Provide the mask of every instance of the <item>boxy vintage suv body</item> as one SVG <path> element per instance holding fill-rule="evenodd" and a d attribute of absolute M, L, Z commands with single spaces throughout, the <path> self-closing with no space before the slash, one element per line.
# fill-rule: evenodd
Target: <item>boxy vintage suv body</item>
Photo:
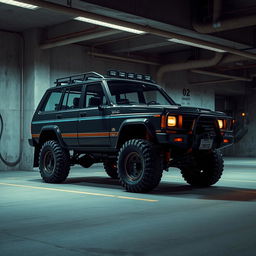
<path fill-rule="evenodd" d="M 86 168 L 95 163 L 102 162 L 108 175 L 113 178 L 118 178 L 126 190 L 133 192 L 143 192 L 150 191 L 158 185 L 161 179 L 163 171 L 171 167 L 180 168 L 183 178 L 190 184 L 196 186 L 210 186 L 219 180 L 223 171 L 223 159 L 219 149 L 233 144 L 232 125 L 232 119 L 221 112 L 216 112 L 206 109 L 187 107 L 183 107 L 177 104 L 157 85 L 151 82 L 148 76 L 111 71 L 108 78 L 93 72 L 57 79 L 56 86 L 47 90 L 34 114 L 31 127 L 32 137 L 29 141 L 30 145 L 35 147 L 34 156 L 34 167 L 39 167 L 42 178 L 45 182 L 56 183 L 62 182 L 67 178 L 71 165 L 78 164 Z"/>

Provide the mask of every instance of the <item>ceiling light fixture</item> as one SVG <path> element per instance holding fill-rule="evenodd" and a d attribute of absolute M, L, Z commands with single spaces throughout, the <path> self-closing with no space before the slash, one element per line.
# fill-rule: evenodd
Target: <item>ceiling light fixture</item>
<path fill-rule="evenodd" d="M 79 16 L 80 17 L 73 18 L 76 20 L 93 24 L 110 28 L 120 30 L 131 33 L 139 34 L 143 34 L 146 32 L 139 30 L 127 27 L 114 24 L 106 22 L 100 21 L 101 20 L 96 20 Z"/>
<path fill-rule="evenodd" d="M 0 0 L 0 3 L 8 4 L 9 5 L 13 5 L 19 7 L 30 9 L 34 10 L 40 7 L 34 5 L 28 4 L 21 2 L 13 0 Z"/>
<path fill-rule="evenodd" d="M 174 38 L 170 39 L 168 39 L 168 41 L 176 43 L 181 44 L 192 46 L 205 49 L 217 52 L 222 52 L 220 53 L 227 52 L 221 49 L 212 47 L 199 44 L 186 41 Z"/>

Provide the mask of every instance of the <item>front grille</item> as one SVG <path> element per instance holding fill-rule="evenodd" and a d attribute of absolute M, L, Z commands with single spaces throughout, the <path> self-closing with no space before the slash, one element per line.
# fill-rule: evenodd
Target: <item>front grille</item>
<path fill-rule="evenodd" d="M 199 118 L 196 125 L 196 134 L 201 134 L 216 135 L 216 120 L 215 118 L 207 117 L 199 117 Z"/>
<path fill-rule="evenodd" d="M 182 128 L 187 131 L 191 131 L 192 129 L 195 118 L 194 116 L 183 116 L 183 121 Z"/>

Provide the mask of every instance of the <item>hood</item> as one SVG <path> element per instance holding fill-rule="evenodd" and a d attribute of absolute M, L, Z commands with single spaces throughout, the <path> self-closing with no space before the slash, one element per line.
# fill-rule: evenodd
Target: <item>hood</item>
<path fill-rule="evenodd" d="M 178 106 L 177 111 L 181 113 L 192 114 L 206 114 L 220 116 L 226 115 L 225 113 L 218 111 L 214 111 L 206 108 L 192 107 L 182 106 Z M 173 108 L 171 108 L 167 107 L 166 109 L 165 107 L 165 111 L 170 112 L 168 111 L 172 112 L 173 110 Z"/>
<path fill-rule="evenodd" d="M 209 109 L 205 108 L 192 107 L 176 105 L 149 105 L 145 107 L 145 105 L 133 105 L 133 111 L 137 111 L 136 110 L 140 112 L 142 111 L 149 112 L 147 111 L 153 112 L 157 112 L 166 113 L 170 112 L 171 113 L 185 114 L 189 114 L 193 115 L 194 113 L 196 115 L 201 114 L 221 116 L 226 116 L 226 114 L 222 112 L 217 111 L 213 111 Z"/>

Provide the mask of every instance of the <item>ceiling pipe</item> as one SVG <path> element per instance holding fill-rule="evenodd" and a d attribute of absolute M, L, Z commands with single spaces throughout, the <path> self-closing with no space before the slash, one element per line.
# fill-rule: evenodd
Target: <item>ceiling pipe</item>
<path fill-rule="evenodd" d="M 222 1 L 220 0 L 214 0 L 213 3 L 213 22 L 204 24 L 205 23 L 200 23 L 195 20 L 193 22 L 193 27 L 197 32 L 206 34 L 236 29 L 252 26 L 256 25 L 256 15 L 251 15 L 240 17 L 233 16 L 235 17 L 233 18 L 220 20 Z"/>
<path fill-rule="evenodd" d="M 52 40 L 47 41 L 40 45 L 40 48 L 43 49 L 48 49 L 60 46 L 68 45 L 73 43 L 77 43 L 82 41 L 86 41 L 90 40 L 104 37 L 114 35 L 120 33 L 120 31 L 114 30 L 103 30 L 105 31 L 100 31 L 92 33 L 86 33 L 83 35 L 75 36 L 71 37 L 67 35 L 67 38 L 52 41 Z"/>
<path fill-rule="evenodd" d="M 122 61 L 137 63 L 150 65 L 154 65 L 159 66 L 160 64 L 161 63 L 149 61 L 146 60 L 124 57 L 113 55 L 100 53 L 92 52 L 88 52 L 89 55 L 102 58 L 111 59 Z"/>
<path fill-rule="evenodd" d="M 192 60 L 184 62 L 168 64 L 160 67 L 157 72 L 157 81 L 160 85 L 162 83 L 163 77 L 165 73 L 169 72 L 187 70 L 199 68 L 209 67 L 217 65 L 221 60 L 223 56 L 223 53 L 215 53 L 215 54 L 212 58 L 208 59 L 198 60 Z"/>
<path fill-rule="evenodd" d="M 213 33 L 230 30 L 242 28 L 256 25 L 256 15 L 248 15 L 250 16 L 242 17 L 237 17 L 229 19 L 223 20 L 218 21 L 214 23 L 203 24 L 201 23 L 193 22 L 193 27 L 197 32 L 206 34 L 209 33 Z"/>
<path fill-rule="evenodd" d="M 114 24 L 134 29 L 142 31 L 162 37 L 169 39 L 173 38 L 185 41 L 192 43 L 214 48 L 237 55 L 256 60 L 256 54 L 244 51 L 239 50 L 226 46 L 221 45 L 203 40 L 194 38 L 188 36 L 182 35 L 164 30 L 144 25 L 137 24 L 130 22 L 125 21 L 114 18 L 101 15 L 74 8 L 68 7 L 61 5 L 40 0 L 22 0 L 22 2 L 35 5 L 42 8 L 50 9 L 50 10 L 70 15 L 74 15 L 75 17 L 79 16 Z"/>
<path fill-rule="evenodd" d="M 202 70 L 195 69 L 191 69 L 193 70 L 189 70 L 194 73 L 201 74 L 205 75 L 214 76 L 218 77 L 231 79 L 239 81 L 249 81 L 249 82 L 253 80 L 251 77 L 247 77 L 237 76 L 229 75 L 221 73 L 214 72 Z"/>
<path fill-rule="evenodd" d="M 221 64 L 227 64 L 229 63 L 242 61 L 249 60 L 245 57 L 231 54 L 228 54 L 224 56 L 220 63 Z"/>
<path fill-rule="evenodd" d="M 251 69 L 256 68 L 256 64 L 250 64 L 246 65 L 232 66 L 220 66 L 216 67 L 219 71 L 223 71 L 236 70 Z"/>
<path fill-rule="evenodd" d="M 238 61 L 243 61 L 248 59 L 246 58 L 241 56 L 229 54 L 225 55 L 221 58 L 220 56 L 224 55 L 220 53 L 216 53 L 214 57 L 210 59 L 206 60 L 199 60 L 189 61 L 185 62 L 168 64 L 161 67 L 159 69 L 157 73 L 157 79 L 158 83 L 162 83 L 162 81 L 164 73 L 175 71 L 179 71 L 191 69 L 195 68 L 199 68 L 212 67 L 217 65 L 226 64 Z"/>
<path fill-rule="evenodd" d="M 225 83 L 231 82 L 235 82 L 238 80 L 232 79 L 224 79 L 220 80 L 212 80 L 208 81 L 196 82 L 191 82 L 190 85 L 200 86 L 208 84 L 212 84 Z"/>

